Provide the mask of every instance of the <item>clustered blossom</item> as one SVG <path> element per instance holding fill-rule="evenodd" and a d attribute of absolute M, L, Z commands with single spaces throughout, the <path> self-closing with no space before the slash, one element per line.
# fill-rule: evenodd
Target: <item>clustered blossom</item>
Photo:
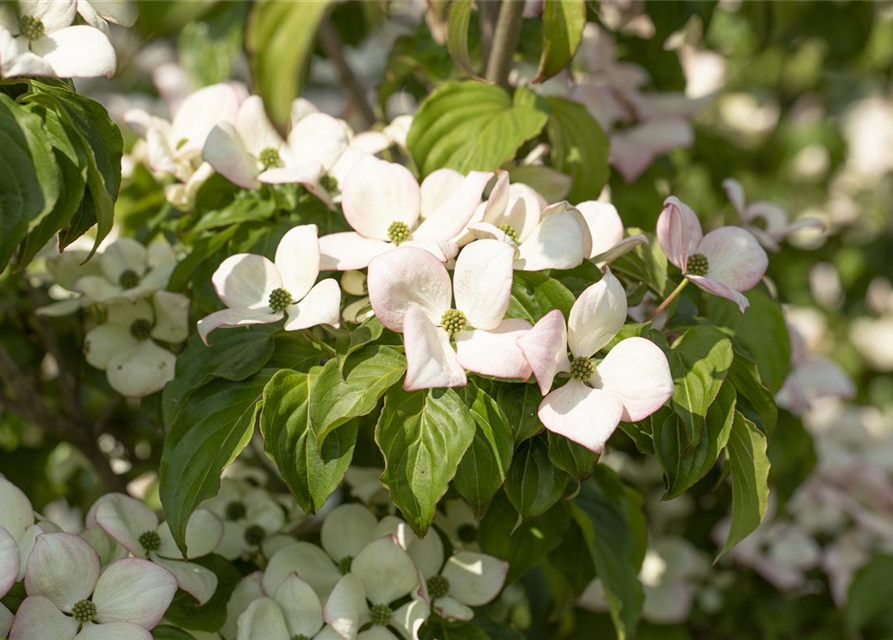
<path fill-rule="evenodd" d="M 35 640 L 48 637 L 83 640 L 108 637 L 118 640 L 149 640 L 151 630 L 165 620 L 165 613 L 179 588 L 202 606 L 218 591 L 218 576 L 194 560 L 212 554 L 240 558 L 236 537 L 242 536 L 241 549 L 257 548 L 244 525 L 224 533 L 225 522 L 238 522 L 256 508 L 268 514 L 264 520 L 279 541 L 256 556 L 243 556 L 260 567 L 240 580 L 228 602 L 226 623 L 219 633 L 227 640 L 289 640 L 300 638 L 384 640 L 399 638 L 417 640 L 420 628 L 433 610 L 446 620 L 469 621 L 474 615 L 473 608 L 493 601 L 503 589 L 508 567 L 504 561 L 472 550 L 456 551 L 449 556 L 438 530 L 419 540 L 402 519 L 389 515 L 379 520 L 368 507 L 353 502 L 332 508 L 321 520 L 319 545 L 297 539 L 293 532 L 304 519 L 295 519 L 273 493 L 232 473 L 218 497 L 193 514 L 186 529 L 188 561 L 176 546 L 169 527 L 143 502 L 123 493 L 102 496 L 87 513 L 83 532 L 66 533 L 43 517 L 38 526 L 29 501 L 20 490 L 0 475 L 0 596 L 22 581 L 26 597 L 13 613 L 0 604 L 0 635 L 15 640 Z M 225 503 L 221 517 L 210 510 Z M 270 514 L 278 509 L 278 520 Z"/>

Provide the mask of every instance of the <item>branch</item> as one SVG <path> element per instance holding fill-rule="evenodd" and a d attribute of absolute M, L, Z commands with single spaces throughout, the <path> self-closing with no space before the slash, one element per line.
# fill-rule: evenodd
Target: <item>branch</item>
<path fill-rule="evenodd" d="M 486 79 L 508 88 L 508 77 L 511 70 L 513 57 L 516 50 L 521 29 L 523 13 L 525 4 L 524 0 L 503 0 L 501 5 L 488 61 L 486 73 Z"/>
<path fill-rule="evenodd" d="M 360 82 L 349 65 L 343 54 L 343 45 L 337 31 L 327 19 L 320 24 L 319 35 L 320 43 L 324 52 L 335 64 L 340 80 L 352 96 L 353 102 L 358 109 L 365 128 L 369 128 L 375 124 L 377 120 L 376 116 L 368 102 L 366 89 Z"/>

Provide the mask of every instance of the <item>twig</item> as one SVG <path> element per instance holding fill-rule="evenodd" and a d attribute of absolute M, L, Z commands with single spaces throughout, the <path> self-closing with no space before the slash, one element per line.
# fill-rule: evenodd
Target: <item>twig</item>
<path fill-rule="evenodd" d="M 485 60 L 489 57 L 498 17 L 500 4 L 499 0 L 482 0 L 478 2 L 479 12 L 479 20 L 481 31 L 481 43 L 483 51 L 483 56 Z"/>
<path fill-rule="evenodd" d="M 343 45 L 337 31 L 327 19 L 322 21 L 319 31 L 319 39 L 323 50 L 335 65 L 341 82 L 350 93 L 362 119 L 364 126 L 368 128 L 375 124 L 377 119 L 367 99 L 367 92 L 354 73 L 343 54 Z"/>
<path fill-rule="evenodd" d="M 501 4 L 487 66 L 486 79 L 501 85 L 507 88 L 509 74 L 511 70 L 513 57 L 515 52 L 520 34 L 525 3 L 524 0 L 503 0 Z"/>

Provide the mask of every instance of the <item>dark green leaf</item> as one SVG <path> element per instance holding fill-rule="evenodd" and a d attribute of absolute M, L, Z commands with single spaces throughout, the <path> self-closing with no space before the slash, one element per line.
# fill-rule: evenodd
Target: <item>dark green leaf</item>
<path fill-rule="evenodd" d="M 598 123 L 589 113 L 585 106 L 563 98 L 551 97 L 547 101 L 552 111 L 547 124 L 547 134 L 551 145 L 550 158 L 552 168 L 569 175 L 573 178 L 573 186 L 568 196 L 570 202 L 576 204 L 584 201 L 597 199 L 608 179 L 608 140 Z"/>
<path fill-rule="evenodd" d="M 499 387 L 497 394 L 498 403 L 505 413 L 514 433 L 515 443 L 518 444 L 535 435 L 544 428 L 536 413 L 543 397 L 536 384 L 529 383 L 527 384 L 504 384 Z"/>
<path fill-rule="evenodd" d="M 877 555 L 858 570 L 849 588 L 844 613 L 846 624 L 851 633 L 856 634 L 871 626 L 872 623 L 885 616 L 889 616 L 890 608 L 890 587 L 893 582 L 893 556 L 887 555 Z"/>
<path fill-rule="evenodd" d="M 737 407 L 748 417 L 752 418 L 765 433 L 771 433 L 775 428 L 778 418 L 778 411 L 774 396 L 763 384 L 757 367 L 753 360 L 740 351 L 736 350 L 728 378 L 735 387 L 739 396 L 745 398 L 748 402 L 752 411 L 748 412 L 743 411 L 741 406 Z"/>
<path fill-rule="evenodd" d="M 375 439 L 385 459 L 385 470 L 381 480 L 390 489 L 392 501 L 401 511 L 407 522 L 420 537 L 424 536 L 434 521 L 437 503 L 446 492 L 462 458 L 474 439 L 476 425 L 470 412 L 458 394 L 453 389 L 433 389 L 429 391 L 408 392 L 395 385 L 385 395 L 385 403 L 375 431 Z"/>
<path fill-rule="evenodd" d="M 534 83 L 542 82 L 554 76 L 570 63 L 581 43 L 586 19 L 586 5 L 583 0 L 545 0 L 543 11 L 543 49 L 537 74 Z"/>
<path fill-rule="evenodd" d="M 510 302 L 507 314 L 511 317 L 522 318 L 533 324 L 549 312 L 556 309 L 560 310 L 566 319 L 575 300 L 573 293 L 564 285 L 556 279 L 539 272 L 529 272 L 515 271 Z"/>
<path fill-rule="evenodd" d="M 153 640 L 195 640 L 193 636 L 185 631 L 169 625 L 159 625 L 152 630 L 152 636 Z"/>
<path fill-rule="evenodd" d="M 549 458 L 553 465 L 568 474 L 575 479 L 581 482 L 592 475 L 593 470 L 599 459 L 599 455 L 559 434 L 548 432 L 548 452 Z"/>
<path fill-rule="evenodd" d="M 544 438 L 532 438 L 521 444 L 517 451 L 506 480 L 505 492 L 509 500 L 524 521 L 540 516 L 563 497 L 568 480 L 568 475 L 559 469 L 550 461 L 548 447 Z"/>
<path fill-rule="evenodd" d="M 218 586 L 212 598 L 203 606 L 198 606 L 194 597 L 183 591 L 179 590 L 165 615 L 166 620 L 186 629 L 209 632 L 214 632 L 223 627 L 227 618 L 227 605 L 232 594 L 242 576 L 232 563 L 220 556 L 214 554 L 190 561 L 214 572 L 218 578 Z M 186 636 L 169 635 L 170 640 L 178 640 Z"/>

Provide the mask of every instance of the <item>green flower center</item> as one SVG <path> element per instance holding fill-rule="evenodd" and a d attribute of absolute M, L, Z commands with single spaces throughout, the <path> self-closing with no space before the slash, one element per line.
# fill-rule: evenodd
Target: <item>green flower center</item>
<path fill-rule="evenodd" d="M 26 38 L 30 41 L 33 41 L 44 37 L 46 33 L 45 27 L 41 20 L 35 16 L 26 15 L 19 17 L 20 35 Z"/>
<path fill-rule="evenodd" d="M 265 530 L 260 525 L 253 525 L 248 527 L 245 531 L 244 537 L 247 543 L 252 546 L 259 546 L 266 536 Z"/>
<path fill-rule="evenodd" d="M 338 564 L 338 568 L 341 574 L 345 575 L 351 571 L 353 557 L 349 555 L 344 557 L 340 560 Z"/>
<path fill-rule="evenodd" d="M 267 147 L 261 151 L 258 158 L 265 169 L 280 167 L 283 165 L 281 157 L 277 149 Z"/>
<path fill-rule="evenodd" d="M 283 288 L 277 288 L 271 292 L 268 303 L 273 312 L 280 312 L 284 311 L 295 302 L 290 292 Z"/>
<path fill-rule="evenodd" d="M 140 279 L 138 275 L 135 271 L 129 269 L 122 272 L 119 277 L 119 284 L 125 289 L 131 289 L 135 287 L 139 284 Z"/>
<path fill-rule="evenodd" d="M 588 381 L 594 372 L 594 366 L 592 362 L 589 358 L 581 357 L 577 357 L 571 362 L 570 369 L 570 376 L 574 379 L 583 382 Z"/>
<path fill-rule="evenodd" d="M 338 182 L 336 178 L 330 174 L 325 174 L 320 180 L 320 186 L 327 191 L 332 191 L 338 189 Z"/>
<path fill-rule="evenodd" d="M 411 230 L 407 224 L 401 221 L 396 221 L 391 223 L 387 232 L 389 240 L 396 245 L 398 245 L 410 238 Z"/>
<path fill-rule="evenodd" d="M 183 138 L 179 139 L 175 145 L 175 149 L 178 150 L 182 149 L 189 141 L 188 138 Z"/>
<path fill-rule="evenodd" d="M 147 531 L 139 536 L 138 541 L 147 553 L 149 552 L 156 551 L 161 548 L 161 540 L 159 534 L 155 531 Z"/>
<path fill-rule="evenodd" d="M 229 521 L 237 521 L 245 517 L 247 512 L 246 506 L 242 502 L 234 501 L 227 504 L 225 510 L 225 518 Z"/>
<path fill-rule="evenodd" d="M 431 577 L 427 582 L 427 589 L 430 596 L 431 600 L 436 600 L 444 597 L 449 593 L 450 585 L 448 579 L 440 575 Z"/>
<path fill-rule="evenodd" d="M 391 622 L 393 615 L 393 610 L 387 605 L 379 604 L 371 607 L 370 611 L 371 621 L 373 625 L 382 626 L 386 626 Z"/>
<path fill-rule="evenodd" d="M 80 623 L 85 623 L 92 622 L 98 614 L 96 605 L 92 602 L 88 600 L 79 600 L 72 608 L 72 614 L 75 620 Z"/>
<path fill-rule="evenodd" d="M 131 324 L 130 331 L 132 336 L 138 340 L 144 340 L 149 338 L 151 334 L 152 326 L 148 320 L 144 319 L 138 319 Z"/>
<path fill-rule="evenodd" d="M 441 327 L 448 333 L 452 335 L 466 328 L 467 324 L 467 320 L 465 314 L 457 309 L 449 309 L 444 312 L 441 321 Z"/>
<path fill-rule="evenodd" d="M 699 276 L 703 276 L 707 274 L 709 266 L 708 259 L 703 254 L 697 253 L 690 256 L 689 257 L 686 265 L 688 274 Z"/>
<path fill-rule="evenodd" d="M 503 224 L 498 227 L 503 233 L 512 240 L 516 242 L 518 241 L 518 235 L 516 229 L 511 225 L 507 224 Z"/>
<path fill-rule="evenodd" d="M 475 541 L 477 537 L 477 529 L 474 525 L 468 524 L 463 524 L 457 530 L 457 536 L 462 542 L 467 544 Z"/>

